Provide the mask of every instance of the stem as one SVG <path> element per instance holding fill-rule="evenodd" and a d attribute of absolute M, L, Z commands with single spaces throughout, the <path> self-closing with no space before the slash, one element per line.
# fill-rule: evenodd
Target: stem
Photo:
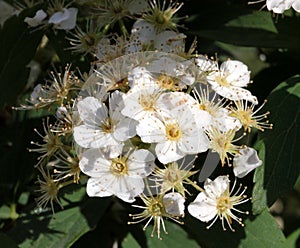
<path fill-rule="evenodd" d="M 102 31 L 103 35 L 106 35 L 109 29 L 110 25 L 111 24 L 106 24 L 103 29 L 103 33 Z"/>
<path fill-rule="evenodd" d="M 193 89 L 194 88 L 196 83 L 194 83 L 190 86 L 189 87 L 186 93 L 189 94 L 190 94 Z"/>
<path fill-rule="evenodd" d="M 16 210 L 16 204 L 14 203 L 13 202 L 10 206 L 11 213 L 10 216 L 12 220 L 16 220 L 19 216 L 19 215 Z"/>
<path fill-rule="evenodd" d="M 60 189 L 64 187 L 74 183 L 74 182 L 75 181 L 72 180 L 68 181 L 61 183 L 58 185 L 58 189 Z"/>
<path fill-rule="evenodd" d="M 119 19 L 118 22 L 123 35 L 126 37 L 128 36 L 128 32 L 122 19 Z"/>
<path fill-rule="evenodd" d="M 193 187 L 199 191 L 204 192 L 204 189 L 203 189 L 194 182 L 192 181 L 188 178 L 185 179 L 186 181 L 187 182 L 193 186 Z"/>

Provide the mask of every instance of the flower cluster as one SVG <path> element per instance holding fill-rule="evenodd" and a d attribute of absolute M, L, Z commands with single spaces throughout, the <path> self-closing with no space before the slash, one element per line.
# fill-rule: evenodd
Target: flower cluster
<path fill-rule="evenodd" d="M 245 145 L 244 137 L 256 129 L 262 131 L 273 126 L 265 119 L 269 113 L 258 114 L 264 104 L 259 105 L 257 98 L 246 87 L 251 84 L 249 68 L 243 62 L 229 59 L 220 64 L 216 59 L 194 53 L 195 43 L 187 50 L 185 40 L 186 36 L 178 31 L 180 18 L 176 16 L 182 4 L 153 1 L 145 2 L 132 0 L 95 2 L 91 11 L 99 23 L 88 21 L 87 30 L 83 31 L 79 26 L 75 28 L 77 8 L 62 5 L 59 11 L 51 12 L 48 22 L 56 29 L 74 29 L 69 38 L 72 51 L 84 54 L 90 53 L 97 58 L 89 75 L 78 77 L 67 67 L 65 73 L 53 75 L 53 80 L 49 83 L 35 87 L 28 104 L 20 107 L 24 109 L 41 108 L 56 111 L 56 124 L 44 123 L 43 144 L 32 142 L 39 147 L 30 149 L 42 154 L 37 165 L 42 173 L 44 181 L 39 179 L 41 185 L 39 202 L 43 206 L 49 202 L 59 202 L 57 195 L 61 188 L 73 182 L 79 184 L 81 176 L 88 177 L 86 188 L 87 194 L 92 197 L 106 197 L 113 196 L 131 204 L 140 197 L 144 205 L 132 205 L 143 210 L 140 214 L 131 214 L 132 220 L 128 223 L 137 223 L 148 219 L 145 229 L 153 219 L 154 225 L 152 233 L 157 232 L 157 237 L 161 238 L 160 227 L 166 232 L 164 218 L 169 218 L 179 223 L 184 216 L 186 199 L 198 192 L 194 201 L 187 207 L 187 211 L 196 218 L 205 222 L 212 221 L 208 228 L 220 217 L 224 231 L 227 224 L 232 231 L 232 219 L 242 224 L 238 214 L 242 212 L 235 206 L 250 200 L 245 196 L 246 187 L 241 186 L 234 192 L 234 186 L 230 191 L 230 181 L 228 176 L 220 175 L 213 180 L 207 178 L 202 189 L 194 179 L 203 166 L 196 159 L 201 156 L 205 157 L 208 152 L 217 154 L 222 167 L 228 166 L 233 168 L 234 177 L 242 178 L 262 163 L 254 149 Z M 47 15 L 43 10 L 39 10 L 33 18 L 27 17 L 24 21 L 33 27 L 43 24 Z M 121 33 L 108 35 L 108 30 L 118 23 Z M 131 31 L 127 30 L 123 22 L 128 19 L 134 19 Z M 217 166 L 212 160 L 211 167 Z"/>

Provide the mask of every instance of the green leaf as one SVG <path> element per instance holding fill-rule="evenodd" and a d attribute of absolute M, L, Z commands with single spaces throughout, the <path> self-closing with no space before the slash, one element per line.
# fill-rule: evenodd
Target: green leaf
<path fill-rule="evenodd" d="M 33 8 L 28 10 L 24 11 L 17 16 L 12 17 L 6 21 L 2 29 L 0 29 L 0 83 L 1 89 L 6 89 L 0 91 L 0 110 L 4 104 L 10 104 L 14 102 L 26 84 L 29 72 L 29 68 L 26 67 L 27 65 L 34 56 L 43 34 L 40 30 L 31 30 L 25 22 L 24 24 L 24 18 L 34 13 Z"/>
<path fill-rule="evenodd" d="M 296 247 L 296 243 L 297 241 L 300 237 L 300 228 L 299 228 L 287 237 L 285 245 L 286 248 L 292 248 Z"/>
<path fill-rule="evenodd" d="M 252 12 L 254 13 L 239 16 L 236 18 L 227 22 L 224 26 L 227 27 L 237 27 L 250 28 L 254 28 L 263 30 L 275 33 L 277 33 L 277 31 L 276 26 L 275 26 L 273 21 L 272 14 L 269 12 L 260 11 L 262 12 Z"/>
<path fill-rule="evenodd" d="M 146 230 L 146 235 L 148 238 L 148 246 L 149 248 L 153 247 L 153 248 L 157 247 L 164 248 L 164 247 L 169 248 L 169 247 L 176 248 L 180 248 L 184 246 L 190 248 L 195 247 L 199 247 L 199 246 L 196 241 L 189 238 L 187 233 L 183 230 L 183 228 L 176 224 L 168 221 L 165 221 L 166 227 L 168 234 L 164 234 L 163 230 L 161 230 L 161 234 L 162 240 L 159 240 L 157 237 L 156 232 L 154 232 L 154 237 L 151 237 L 152 230 L 152 226 L 149 226 Z"/>
<path fill-rule="evenodd" d="M 4 205 L 0 207 L 0 219 L 9 219 L 11 216 L 11 209 L 6 205 Z"/>
<path fill-rule="evenodd" d="M 286 48 L 299 51 L 300 33 L 299 27 L 300 23 L 300 17 L 287 17 L 278 21 L 275 26 L 270 13 L 260 12 L 255 12 L 253 13 L 239 16 L 215 28 L 204 28 L 192 31 L 193 34 L 210 39 L 241 46 L 272 48 Z"/>
<path fill-rule="evenodd" d="M 253 181 L 255 184 L 253 188 L 252 195 L 252 210 L 255 215 L 260 213 L 266 209 L 267 207 L 267 193 L 265 188 L 264 190 L 264 180 L 265 152 L 265 146 L 262 140 L 260 140 L 254 147 L 257 151 L 258 149 L 258 154 L 259 158 L 263 161 L 262 165 L 256 169 L 254 176 Z"/>
<path fill-rule="evenodd" d="M 48 214 L 43 215 L 38 217 L 34 212 L 18 219 L 16 227 L 12 229 L 9 233 L 10 236 L 15 238 L 18 241 L 19 247 L 37 247 L 41 248 L 69 247 L 79 238 L 84 234 L 93 229 L 94 229 L 98 221 L 104 214 L 110 202 L 110 198 L 89 198 L 84 200 L 82 206 L 69 207 L 62 211 L 56 213 L 52 216 Z"/>
<path fill-rule="evenodd" d="M 268 247 L 277 248 L 284 248 L 285 240 L 284 234 L 283 234 L 275 220 L 267 210 L 258 215 L 254 220 L 245 220 L 245 229 L 246 237 L 241 240 L 239 247 L 242 248 Z"/>
<path fill-rule="evenodd" d="M 122 247 L 125 248 L 139 248 L 140 246 L 136 240 L 135 240 L 131 234 L 130 232 L 125 238 L 122 243 Z"/>
<path fill-rule="evenodd" d="M 300 76 L 295 76 L 282 83 L 277 87 L 273 91 L 268 98 L 268 102 L 264 108 L 271 112 L 269 117 L 270 121 L 274 125 L 273 130 L 269 130 L 259 134 L 259 139 L 263 140 L 265 145 L 264 187 L 267 191 L 267 201 L 270 206 L 280 194 L 294 187 L 294 185 L 300 173 L 299 160 L 300 134 Z"/>

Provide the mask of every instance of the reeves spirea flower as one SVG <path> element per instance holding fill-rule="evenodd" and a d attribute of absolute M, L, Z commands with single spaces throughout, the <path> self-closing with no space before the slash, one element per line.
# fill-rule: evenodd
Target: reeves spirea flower
<path fill-rule="evenodd" d="M 223 230 L 226 230 L 225 223 L 229 226 L 232 231 L 235 231 L 232 227 L 232 220 L 236 220 L 239 224 L 243 225 L 241 218 L 235 215 L 234 212 L 241 213 L 249 213 L 247 212 L 243 212 L 234 207 L 243 203 L 249 200 L 244 194 L 246 190 L 246 186 L 243 190 L 240 186 L 234 194 L 233 192 L 235 185 L 235 183 L 231 190 L 229 189 L 230 183 L 228 176 L 218 176 L 214 181 L 207 179 L 204 184 L 204 191 L 199 193 L 195 200 L 188 206 L 188 210 L 191 215 L 196 218 L 203 222 L 207 222 L 212 221 L 207 228 L 209 229 L 215 222 L 219 217 L 222 223 Z"/>
<path fill-rule="evenodd" d="M 268 112 L 261 114 L 257 115 L 257 114 L 262 108 L 266 102 L 266 101 L 259 107 L 255 110 L 254 111 L 255 105 L 256 104 L 250 103 L 250 104 L 246 101 L 235 101 L 234 104 L 236 106 L 230 106 L 229 108 L 230 112 L 230 116 L 231 116 L 239 120 L 239 121 L 244 128 L 244 132 L 245 131 L 251 132 L 251 128 L 255 128 L 261 131 L 265 131 L 263 130 L 267 128 L 272 130 L 273 125 L 268 122 L 270 121 L 266 120 L 266 119 L 270 112 Z"/>
<path fill-rule="evenodd" d="M 199 171 L 190 171 L 194 166 L 191 164 L 195 161 L 195 156 L 190 162 L 186 162 L 186 157 L 181 161 L 176 161 L 168 164 L 162 169 L 157 167 L 153 173 L 153 177 L 148 180 L 154 181 L 159 188 L 161 193 L 165 193 L 169 191 L 178 192 L 184 197 L 186 192 L 188 193 L 188 190 L 186 189 L 186 185 L 196 185 L 190 178 L 190 177 Z"/>
<path fill-rule="evenodd" d="M 162 226 L 163 231 L 167 234 L 164 222 L 164 218 L 168 218 L 180 224 L 184 224 L 178 220 L 181 216 L 182 218 L 184 214 L 184 204 L 185 200 L 183 196 L 178 193 L 174 192 L 175 193 L 161 194 L 154 196 L 151 194 L 147 196 L 143 194 L 140 196 L 146 206 L 133 205 L 133 207 L 144 209 L 143 213 L 135 214 L 131 214 L 132 219 L 137 221 L 128 222 L 128 224 L 136 224 L 148 219 L 148 220 L 143 229 L 144 231 L 153 219 L 154 224 L 151 235 L 153 237 L 155 231 L 156 231 L 158 239 L 162 239 L 160 235 L 161 234 L 160 230 Z"/>
<path fill-rule="evenodd" d="M 163 52 L 175 53 L 179 53 L 183 51 L 184 47 L 184 39 L 187 37 L 183 34 L 168 30 L 164 31 L 157 31 L 154 25 L 148 22 L 143 19 L 138 19 L 134 24 L 131 31 L 130 41 L 126 49 L 126 53 L 134 53 L 143 51 L 156 50 Z"/>
<path fill-rule="evenodd" d="M 209 87 L 203 88 L 201 86 L 193 88 L 194 97 L 198 100 L 197 106 L 202 113 L 196 116 L 201 120 L 205 114 L 207 120 L 204 124 L 204 128 L 208 130 L 210 126 L 213 126 L 220 130 L 225 132 L 231 129 L 239 129 L 241 126 L 239 120 L 230 115 L 230 112 L 224 107 L 225 103 L 224 98 L 218 98 L 218 95 L 210 90 Z"/>
<path fill-rule="evenodd" d="M 240 136 L 239 138 L 234 139 L 236 133 L 236 129 L 231 129 L 227 131 L 223 132 L 221 131 L 217 128 L 213 126 L 209 128 L 207 132 L 210 139 L 210 148 L 213 152 L 217 152 L 219 154 L 222 166 L 224 166 L 225 162 L 229 162 L 230 158 L 229 155 L 233 155 L 238 154 L 240 148 L 241 147 L 232 143 L 236 142 L 244 136 Z"/>
<path fill-rule="evenodd" d="M 233 60 L 229 60 L 222 63 L 220 67 L 217 71 L 212 71 L 207 77 L 207 81 L 215 92 L 220 95 L 231 100 L 247 100 L 256 104 L 258 103 L 257 98 L 251 94 L 251 92 L 243 88 L 247 86 L 250 82 L 250 72 L 247 66 L 239 61 Z"/>
<path fill-rule="evenodd" d="M 83 124 L 74 128 L 74 138 L 77 144 L 85 148 L 105 148 L 109 147 L 113 155 L 111 156 L 118 155 L 123 146 L 123 142 L 135 135 L 135 121 L 126 117 L 121 114 L 122 106 L 122 94 L 116 90 L 109 99 L 109 109 L 107 109 L 106 105 L 94 97 L 87 97 L 78 102 L 77 106 L 80 117 L 83 122 Z"/>
<path fill-rule="evenodd" d="M 154 167 L 154 155 L 150 152 L 144 149 L 136 150 L 132 152 L 130 151 L 126 154 L 112 158 L 100 150 L 98 149 L 89 149 L 83 153 L 79 164 L 81 171 L 91 177 L 87 183 L 87 194 L 90 196 L 104 197 L 114 195 L 126 202 L 133 202 L 135 197 L 142 193 L 144 189 L 144 183 L 143 179 L 153 171 Z"/>
<path fill-rule="evenodd" d="M 195 120 L 192 110 L 185 102 L 185 98 L 181 98 L 176 94 L 170 93 L 166 93 L 161 95 L 158 101 L 160 115 L 156 116 L 150 116 L 147 119 L 141 120 L 137 126 L 137 133 L 145 143 L 157 143 L 155 149 L 158 160 L 165 164 L 178 160 L 188 154 L 195 154 L 206 151 L 209 146 L 209 141 L 203 130 L 198 125 Z M 183 99 L 183 102 L 179 101 Z"/>

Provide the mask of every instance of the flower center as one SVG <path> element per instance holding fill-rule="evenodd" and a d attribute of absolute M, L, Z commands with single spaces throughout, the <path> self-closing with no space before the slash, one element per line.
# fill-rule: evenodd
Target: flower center
<path fill-rule="evenodd" d="M 223 213 L 227 211 L 227 210 L 232 208 L 232 203 L 231 205 L 230 197 L 226 196 L 222 196 L 218 199 L 217 208 L 220 213 Z"/>
<path fill-rule="evenodd" d="M 154 109 L 155 103 L 156 101 L 155 97 L 154 97 L 150 95 L 141 95 L 139 98 L 139 102 L 141 106 L 142 106 L 145 111 L 155 110 Z"/>
<path fill-rule="evenodd" d="M 129 88 L 128 79 L 126 78 L 124 78 L 114 83 L 108 90 L 108 91 L 119 90 L 122 92 L 127 92 Z"/>
<path fill-rule="evenodd" d="M 116 176 L 120 176 L 126 174 L 128 172 L 128 168 L 125 160 L 123 159 L 125 158 L 116 158 L 118 159 L 113 159 L 111 164 L 110 169 L 111 173 Z"/>
<path fill-rule="evenodd" d="M 158 77 L 157 82 L 160 86 L 160 87 L 165 89 L 170 90 L 174 89 L 175 85 L 175 83 L 173 79 L 169 76 L 165 75 L 162 75 Z"/>
<path fill-rule="evenodd" d="M 207 106 L 204 104 L 199 104 L 199 109 L 205 111 L 207 111 Z"/>
<path fill-rule="evenodd" d="M 165 174 L 165 178 L 164 179 L 172 184 L 176 184 L 177 182 L 181 181 L 181 177 L 179 171 L 177 170 L 172 169 L 171 171 L 171 169 L 167 169 Z"/>
<path fill-rule="evenodd" d="M 215 81 L 221 86 L 228 87 L 230 86 L 230 83 L 225 79 L 227 78 L 222 76 L 216 75 L 215 77 Z"/>
<path fill-rule="evenodd" d="M 109 118 L 107 118 L 107 119 L 103 121 L 100 128 L 101 128 L 104 133 L 109 133 L 113 132 L 113 124 L 111 119 Z"/>
<path fill-rule="evenodd" d="M 149 210 L 152 216 L 162 216 L 165 211 L 164 212 L 164 208 L 163 203 L 156 200 L 154 200 L 149 207 Z"/>
<path fill-rule="evenodd" d="M 244 126 L 249 126 L 251 125 L 253 121 L 251 117 L 253 113 L 251 109 L 247 109 L 249 110 L 241 110 L 238 112 L 237 113 L 238 116 L 237 116 L 240 120 Z"/>
<path fill-rule="evenodd" d="M 92 47 L 96 45 L 97 41 L 97 39 L 95 35 L 96 34 L 91 33 L 87 33 L 86 35 L 82 37 L 82 42 L 84 45 L 84 46 L 88 48 L 88 47 Z"/>
<path fill-rule="evenodd" d="M 168 124 L 166 127 L 166 134 L 168 139 L 172 141 L 175 141 L 180 139 L 182 134 L 181 131 L 181 130 L 177 123 L 172 123 L 174 124 Z"/>

